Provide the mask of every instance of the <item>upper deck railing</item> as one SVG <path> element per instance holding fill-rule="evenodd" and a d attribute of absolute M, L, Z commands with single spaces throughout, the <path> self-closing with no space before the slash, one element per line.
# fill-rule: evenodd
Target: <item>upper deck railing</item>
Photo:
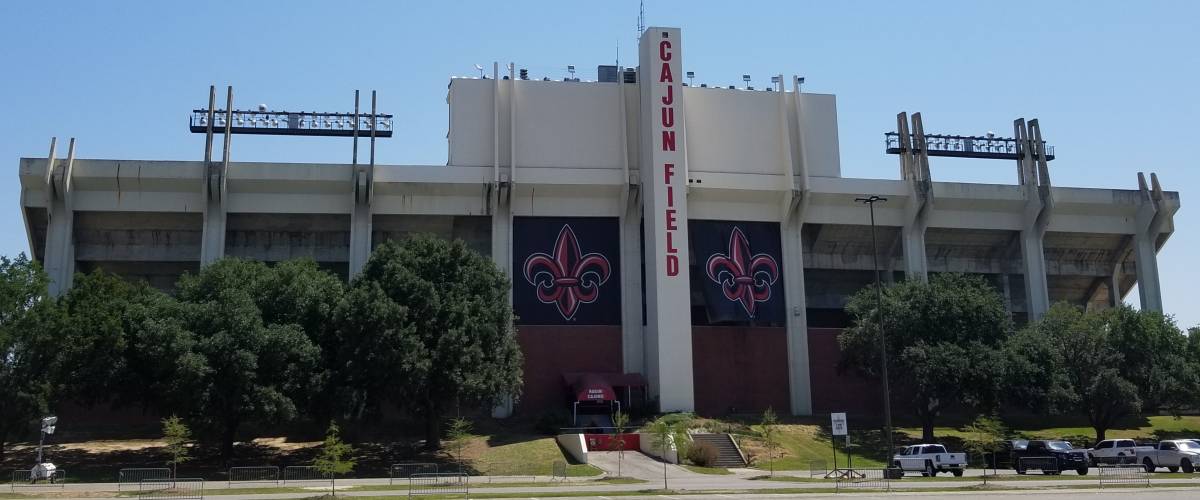
<path fill-rule="evenodd" d="M 975 158 L 1006 159 L 1014 160 L 1018 159 L 1017 146 L 1017 140 L 1013 138 L 925 134 L 925 141 L 929 156 Z M 885 133 L 886 153 L 891 154 L 900 154 L 900 134 L 896 132 Z M 1043 142 L 1047 161 L 1055 159 L 1054 147 Z"/>

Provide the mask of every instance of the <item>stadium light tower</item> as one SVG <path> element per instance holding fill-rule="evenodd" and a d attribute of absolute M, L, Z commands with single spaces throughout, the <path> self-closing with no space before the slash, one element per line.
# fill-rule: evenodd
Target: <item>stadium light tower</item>
<path fill-rule="evenodd" d="M 879 338 L 881 361 L 881 374 L 883 381 L 883 388 L 885 432 L 888 445 L 887 456 L 891 455 L 894 451 L 892 428 L 889 381 L 888 376 L 887 345 L 883 327 L 883 305 L 878 254 L 874 208 L 874 204 L 878 202 L 886 202 L 887 198 L 876 195 L 865 197 L 856 198 L 855 201 L 867 205 L 870 211 L 870 218 L 872 242 L 872 251 L 877 302 L 876 307 L 876 322 Z"/>

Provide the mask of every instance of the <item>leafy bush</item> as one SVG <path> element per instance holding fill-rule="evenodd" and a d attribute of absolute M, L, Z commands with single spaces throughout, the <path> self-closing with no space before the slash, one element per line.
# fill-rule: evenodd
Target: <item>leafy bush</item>
<path fill-rule="evenodd" d="M 711 466 L 718 460 L 718 452 L 716 448 L 707 443 L 702 442 L 698 442 L 692 444 L 688 449 L 686 458 L 695 465 L 705 467 Z"/>

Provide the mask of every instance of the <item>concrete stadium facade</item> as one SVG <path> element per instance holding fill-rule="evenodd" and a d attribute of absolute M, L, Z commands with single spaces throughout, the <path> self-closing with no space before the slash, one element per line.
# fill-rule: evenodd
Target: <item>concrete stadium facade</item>
<path fill-rule="evenodd" d="M 870 214 L 855 198 L 872 194 L 889 198 L 874 210 L 884 279 L 927 279 L 931 273 L 960 272 L 986 275 L 1004 294 L 1015 319 L 1037 318 L 1054 302 L 1066 301 L 1094 308 L 1118 304 L 1137 283 L 1143 308 L 1162 310 L 1156 254 L 1172 233 L 1180 196 L 1139 175 L 1137 190 L 1053 187 L 1037 122 L 1016 122 L 1018 185 L 934 182 L 919 115 L 897 117 L 904 140 L 900 181 L 841 177 L 835 96 L 800 92 L 798 79 L 766 91 L 685 86 L 681 32 L 674 28 L 650 28 L 642 35 L 636 83 L 522 80 L 508 67 L 509 78 L 453 79 L 449 86 L 448 165 L 374 165 L 77 159 L 73 156 L 20 159 L 21 207 L 32 254 L 50 273 L 54 294 L 69 289 L 73 273 L 101 269 L 170 289 L 177 277 L 225 255 L 274 262 L 304 256 L 349 279 L 361 268 L 374 244 L 419 232 L 462 239 L 512 276 L 519 339 L 525 354 L 525 397 L 512 411 L 530 413 L 562 405 L 573 373 L 642 375 L 662 411 L 691 410 L 713 414 L 788 407 L 794 415 L 873 407 L 879 398 L 870 383 L 836 373 L 836 332 L 848 325 L 843 309 L 848 296 L 874 280 Z"/>

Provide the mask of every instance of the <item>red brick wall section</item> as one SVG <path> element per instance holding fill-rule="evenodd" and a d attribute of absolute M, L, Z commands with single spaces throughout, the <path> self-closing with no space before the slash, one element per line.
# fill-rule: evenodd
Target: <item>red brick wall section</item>
<path fill-rule="evenodd" d="M 524 355 L 524 383 L 523 394 L 514 412 L 520 415 L 535 416 L 548 411 L 569 412 L 570 393 L 563 380 L 563 372 L 592 372 L 615 373 L 623 372 L 621 335 L 621 326 L 555 326 L 523 325 L 518 327 L 518 340 Z"/>
<path fill-rule="evenodd" d="M 760 413 L 769 406 L 779 413 L 790 412 L 786 336 L 785 328 L 776 327 L 746 327 L 692 326 L 694 387 L 696 411 L 702 415 L 724 415 L 730 413 Z"/>
<path fill-rule="evenodd" d="M 838 374 L 837 365 L 841 355 L 837 339 L 840 329 L 826 328 L 809 328 L 808 333 L 809 361 L 813 408 L 815 414 L 846 411 L 861 414 L 874 415 L 881 414 L 882 402 L 882 389 L 877 381 L 857 376 L 850 372 Z"/>

